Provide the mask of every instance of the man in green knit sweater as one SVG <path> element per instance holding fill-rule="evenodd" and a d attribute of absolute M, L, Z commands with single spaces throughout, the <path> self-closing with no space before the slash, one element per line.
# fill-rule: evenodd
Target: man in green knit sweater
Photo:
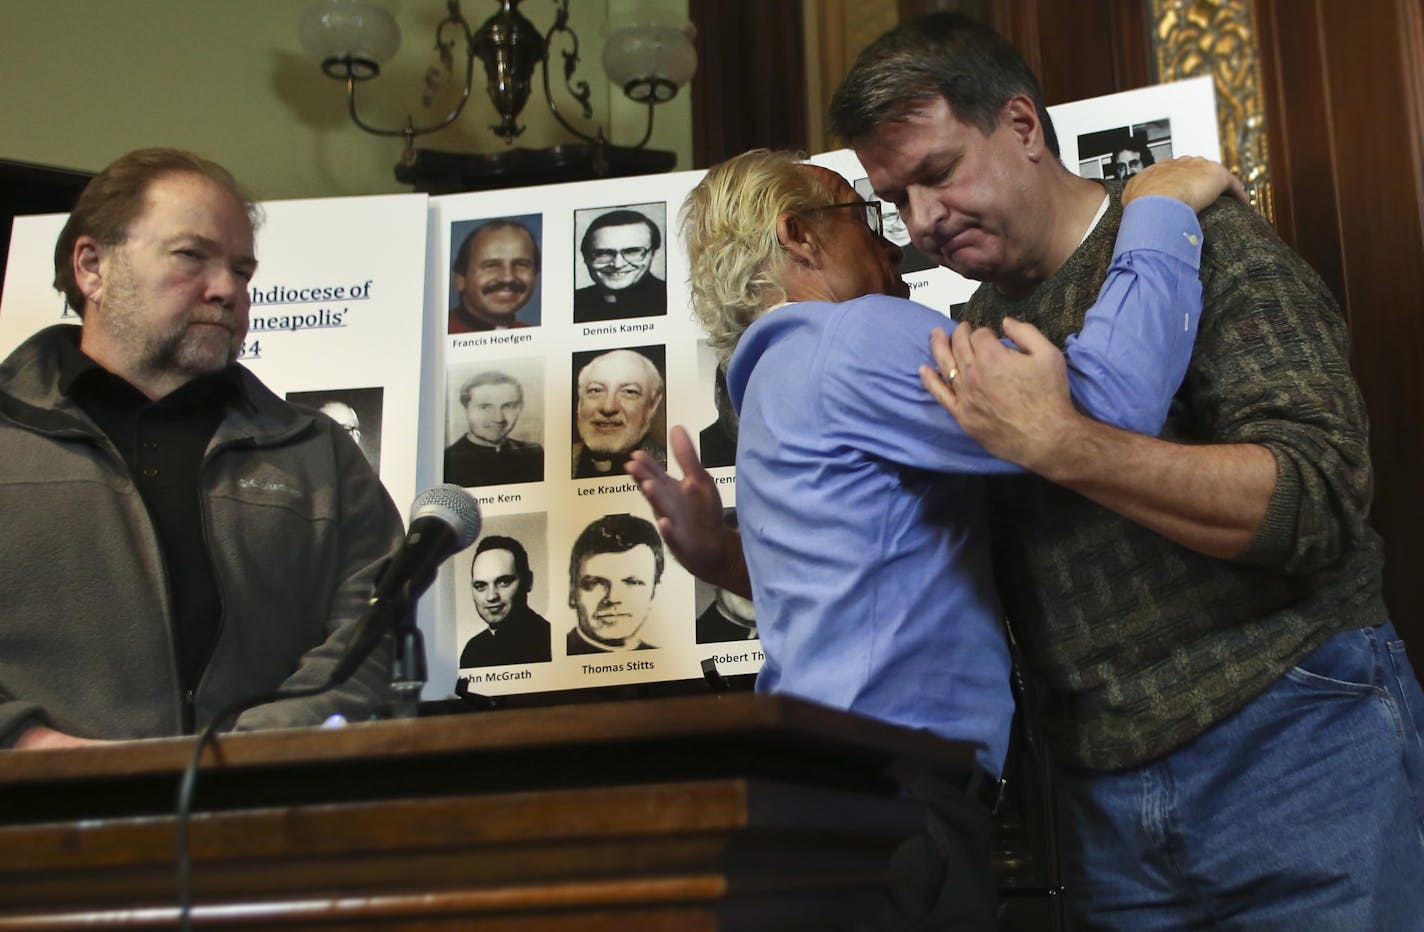
<path fill-rule="evenodd" d="M 1193 362 L 1160 439 L 1073 418 L 1061 361 L 1012 351 L 990 330 L 961 329 L 934 344 L 940 371 L 922 373 L 928 388 L 985 448 L 1038 474 L 994 480 L 995 562 L 1006 611 L 1042 703 L 1070 838 L 1071 899 L 1081 923 L 1092 928 L 1424 929 L 1424 698 L 1381 598 L 1381 541 L 1366 523 L 1372 489 L 1365 408 L 1349 370 L 1347 325 L 1324 284 L 1251 209 L 1227 199 L 1202 213 L 1204 312 Z M 1104 278 L 1121 215 L 1120 184 L 1082 180 L 1064 169 L 1035 77 L 1010 44 L 988 28 L 951 13 L 907 22 L 863 51 L 832 101 L 832 127 L 854 147 L 878 195 L 897 206 L 921 251 L 983 283 L 962 318 L 1013 336 L 1017 320 L 1032 323 L 1059 345 L 1078 328 Z"/>

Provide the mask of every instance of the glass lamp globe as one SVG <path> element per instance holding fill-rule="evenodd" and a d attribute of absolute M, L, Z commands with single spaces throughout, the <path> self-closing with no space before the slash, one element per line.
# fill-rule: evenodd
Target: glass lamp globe
<path fill-rule="evenodd" d="M 306 51 L 320 60 L 324 71 L 334 77 L 370 78 L 378 74 L 380 64 L 393 56 L 400 44 L 400 30 L 392 15 L 383 7 L 368 0 L 321 0 L 310 5 L 303 11 L 298 30 L 298 38 Z"/>
<path fill-rule="evenodd" d="M 695 29 L 691 23 L 674 14 L 657 11 L 643 11 L 609 19 L 602 61 L 606 76 L 635 101 L 659 103 L 670 100 L 681 86 L 686 84 L 696 71 L 697 57 L 693 41 Z"/>

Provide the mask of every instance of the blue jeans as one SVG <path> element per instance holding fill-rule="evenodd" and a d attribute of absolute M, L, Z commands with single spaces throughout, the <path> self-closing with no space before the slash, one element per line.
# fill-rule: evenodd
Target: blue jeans
<path fill-rule="evenodd" d="M 1166 930 L 1215 929 L 1365 932 L 1424 931 L 1424 696 L 1392 624 L 1340 633 L 1310 654 L 1243 709 L 1163 759 L 1122 773 L 1095 773 L 1060 767 L 1056 775 L 1063 806 L 1069 890 L 1078 929 Z"/>

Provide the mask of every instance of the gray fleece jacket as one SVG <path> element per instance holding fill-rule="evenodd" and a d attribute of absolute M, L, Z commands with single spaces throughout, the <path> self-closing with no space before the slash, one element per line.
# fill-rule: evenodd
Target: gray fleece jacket
<path fill-rule="evenodd" d="M 27 726 L 40 723 L 83 737 L 125 739 L 179 734 L 190 701 L 197 728 L 235 701 L 276 690 L 321 685 L 340 656 L 382 561 L 402 535 L 400 515 L 356 444 L 329 420 L 290 406 L 242 369 L 242 399 L 229 406 L 204 456 L 201 477 L 202 519 L 224 612 L 216 645 L 193 696 L 181 694 L 165 570 L 150 515 L 119 453 L 101 430 L 58 389 L 60 340 L 76 340 L 80 328 L 60 325 L 37 333 L 0 365 L 0 746 L 7 746 Z M 318 697 L 258 706 L 238 718 L 238 730 L 318 724 L 335 712 L 359 720 L 388 704 L 389 647 L 385 644 L 342 688 Z"/>

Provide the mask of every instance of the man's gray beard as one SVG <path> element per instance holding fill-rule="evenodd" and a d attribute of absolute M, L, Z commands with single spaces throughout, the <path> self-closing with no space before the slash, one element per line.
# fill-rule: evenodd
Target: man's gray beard
<path fill-rule="evenodd" d="M 646 432 L 627 446 L 608 445 L 604 448 L 596 447 L 591 443 L 585 440 L 585 448 L 589 454 L 599 458 L 611 459 L 617 457 L 626 456 L 643 445 Z"/>
<path fill-rule="evenodd" d="M 150 361 L 152 370 L 194 377 L 222 370 L 236 361 L 238 349 L 228 342 L 218 362 L 213 361 L 213 353 L 204 345 L 207 339 L 190 336 L 186 327 L 168 336 L 152 347 Z"/>
<path fill-rule="evenodd" d="M 206 345 L 210 338 L 190 335 L 186 321 L 169 333 L 155 336 L 147 332 L 140 322 L 142 313 L 141 302 L 125 261 L 120 276 L 112 281 L 106 309 L 106 324 L 127 349 L 136 363 L 139 372 L 147 376 L 179 376 L 187 379 L 221 370 L 236 360 L 239 351 L 230 339 L 226 341 L 220 363 L 214 364 Z"/>

